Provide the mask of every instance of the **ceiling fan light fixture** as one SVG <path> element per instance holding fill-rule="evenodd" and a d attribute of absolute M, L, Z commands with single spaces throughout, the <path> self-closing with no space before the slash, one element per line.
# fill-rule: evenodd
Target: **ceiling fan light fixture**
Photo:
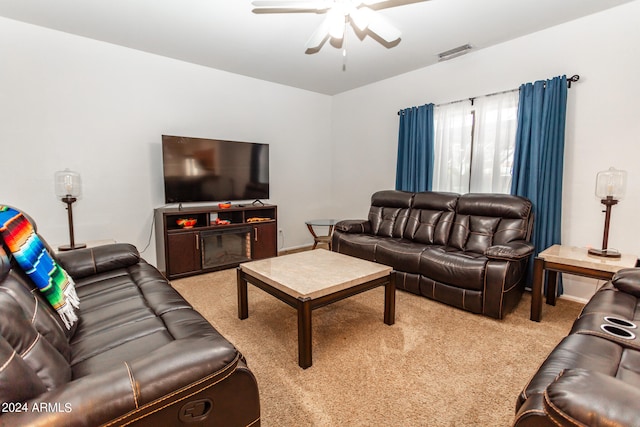
<path fill-rule="evenodd" d="M 326 13 L 325 19 L 313 33 L 305 45 L 308 53 L 316 53 L 328 38 L 338 41 L 344 41 L 348 25 L 352 27 L 361 39 L 367 35 L 372 36 L 384 45 L 394 46 L 400 40 L 401 32 L 390 22 L 376 10 L 369 8 L 368 6 L 391 1 L 387 0 L 255 0 L 251 3 L 255 6 L 254 13 L 288 13 L 305 12 Z M 339 43 L 332 43 L 337 48 Z M 426 0 L 410 0 L 413 2 Z M 386 7 L 399 6 L 394 4 Z"/>
<path fill-rule="evenodd" d="M 344 37 L 345 27 L 345 21 L 346 17 L 343 12 L 335 8 L 329 10 L 327 18 L 330 22 L 329 29 L 329 34 L 332 38 L 340 40 Z"/>
<path fill-rule="evenodd" d="M 451 59 L 465 54 L 474 47 L 468 43 L 457 47 L 438 54 L 439 61 L 443 61 Z"/>

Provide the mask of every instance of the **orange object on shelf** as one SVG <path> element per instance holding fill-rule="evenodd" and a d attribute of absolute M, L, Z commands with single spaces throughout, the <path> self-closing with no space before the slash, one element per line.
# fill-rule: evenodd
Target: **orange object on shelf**
<path fill-rule="evenodd" d="M 197 223 L 197 219 L 195 218 L 180 218 L 176 220 L 177 225 L 183 228 L 193 228 L 193 226 Z"/>

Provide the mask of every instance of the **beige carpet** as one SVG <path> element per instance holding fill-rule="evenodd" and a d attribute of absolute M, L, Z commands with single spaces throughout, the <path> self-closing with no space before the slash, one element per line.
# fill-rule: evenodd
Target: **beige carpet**
<path fill-rule="evenodd" d="M 544 306 L 542 323 L 529 321 L 530 294 L 526 293 L 515 311 L 500 321 L 469 313 L 399 290 L 396 299 L 396 323 L 392 327 L 383 323 L 383 288 L 376 289 L 313 311 L 313 367 L 303 371 L 297 364 L 297 320 L 295 310 L 249 284 L 249 318 L 242 321 L 237 318 L 236 272 L 232 269 L 174 281 L 173 286 L 227 338 L 244 354 L 257 379 L 260 391 L 262 426 L 507 426 L 512 423 L 517 395 L 550 351 L 568 332 L 582 305 L 561 299 L 556 307 Z"/>

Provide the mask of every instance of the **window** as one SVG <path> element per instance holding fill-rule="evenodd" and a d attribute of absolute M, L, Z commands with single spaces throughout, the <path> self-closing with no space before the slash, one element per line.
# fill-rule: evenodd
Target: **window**
<path fill-rule="evenodd" d="M 434 107 L 434 124 L 435 128 L 433 186 L 433 191 L 447 191 L 459 193 L 480 192 L 509 193 L 510 191 L 517 122 L 517 115 L 519 94 L 517 90 L 505 93 L 478 98 L 473 102 L 460 102 Z"/>

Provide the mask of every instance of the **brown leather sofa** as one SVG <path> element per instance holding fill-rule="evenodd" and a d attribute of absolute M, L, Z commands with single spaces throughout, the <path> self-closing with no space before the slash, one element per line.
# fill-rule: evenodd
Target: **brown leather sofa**
<path fill-rule="evenodd" d="M 79 320 L 71 330 L 67 330 L 56 313 L 0 246 L 0 426 L 97 426 L 101 425 L 172 426 L 218 425 L 231 426 L 257 426 L 261 423 L 257 382 L 238 350 L 218 332 L 175 291 L 158 270 L 144 261 L 132 245 L 115 244 L 61 253 L 56 258 L 73 278 L 80 301 Z"/>
<path fill-rule="evenodd" d="M 518 302 L 523 292 L 528 260 L 534 249 L 530 240 L 533 224 L 532 203 L 525 198 L 502 194 L 459 194 L 438 192 L 426 192 L 416 193 L 387 190 L 373 194 L 367 220 L 344 220 L 335 225 L 331 250 L 391 266 L 396 270 L 396 287 L 401 289 L 463 309 L 500 319 Z"/>
<path fill-rule="evenodd" d="M 640 308 L 640 268 L 620 270 L 612 280 L 599 289 L 584 307 L 568 335 L 552 351 L 522 391 L 517 400 L 514 426 L 520 427 L 533 426 L 539 427 L 552 426 L 640 426 Z"/>

